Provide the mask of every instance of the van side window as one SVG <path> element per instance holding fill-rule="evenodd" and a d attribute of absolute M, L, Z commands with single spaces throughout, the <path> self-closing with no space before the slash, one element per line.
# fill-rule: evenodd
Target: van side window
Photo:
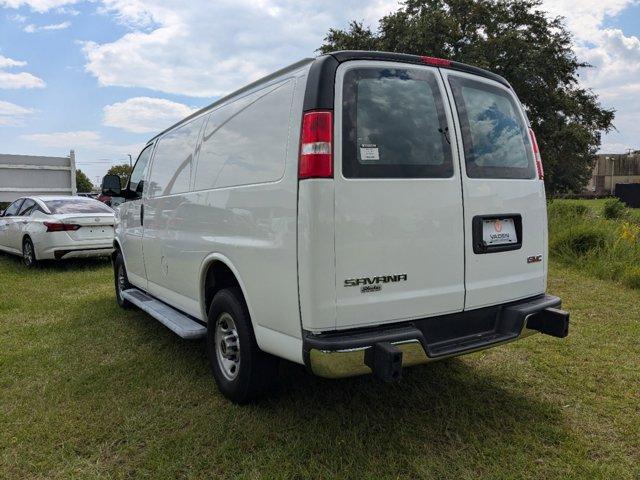
<path fill-rule="evenodd" d="M 441 178 L 453 176 L 452 157 L 442 94 L 433 72 L 419 69 L 373 68 L 350 69 L 344 76 L 342 115 L 343 121 L 342 144 L 342 163 L 343 175 L 348 178 Z"/>
<path fill-rule="evenodd" d="M 452 89 L 460 123 L 463 141 L 467 175 L 473 178 L 531 179 L 536 177 L 533 155 L 527 129 L 514 98 L 504 89 L 482 82 L 450 75 L 449 82 Z"/>
<path fill-rule="evenodd" d="M 294 82 L 289 80 L 276 87 L 271 87 L 269 93 L 261 92 L 250 99 L 255 100 L 240 110 L 233 104 L 229 105 L 235 111 L 230 111 L 225 107 L 213 112 L 206 127 L 198 160 L 195 190 L 201 190 L 274 181 L 280 179 L 284 173 Z"/>
<path fill-rule="evenodd" d="M 130 190 L 137 193 L 141 196 L 143 191 L 144 180 L 146 176 L 153 147 L 153 145 L 149 145 L 140 153 L 130 176 L 129 185 Z"/>
<path fill-rule="evenodd" d="M 151 197 L 181 193 L 189 191 L 194 152 L 201 126 L 204 121 L 204 116 L 193 121 L 171 131 L 158 140 L 151 168 L 149 191 Z"/>

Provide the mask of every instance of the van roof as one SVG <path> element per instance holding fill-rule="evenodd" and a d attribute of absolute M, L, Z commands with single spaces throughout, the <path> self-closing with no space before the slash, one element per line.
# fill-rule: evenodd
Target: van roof
<path fill-rule="evenodd" d="M 459 62 L 423 56 L 390 52 L 350 50 L 343 50 L 328 53 L 315 58 L 305 58 L 245 86 L 221 98 L 197 111 L 154 136 L 146 143 L 149 144 L 167 132 L 219 105 L 245 92 L 285 74 L 296 70 L 306 65 L 311 64 L 304 102 L 304 110 L 323 109 L 333 109 L 335 73 L 338 65 L 344 62 L 354 60 L 370 60 L 389 61 L 421 65 L 429 65 L 461 71 L 489 78 L 511 89 L 507 80 L 501 76 L 481 68 Z"/>

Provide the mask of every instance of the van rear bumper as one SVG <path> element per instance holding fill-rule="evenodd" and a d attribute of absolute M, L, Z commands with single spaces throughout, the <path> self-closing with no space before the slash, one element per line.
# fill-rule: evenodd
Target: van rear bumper
<path fill-rule="evenodd" d="M 328 378 L 337 378 L 372 373 L 385 378 L 390 365 L 382 365 L 387 357 L 392 361 L 392 354 L 379 356 L 377 352 L 395 352 L 395 362 L 401 352 L 401 367 L 409 366 L 473 352 L 509 342 L 537 331 L 561 338 L 568 335 L 569 313 L 559 309 L 562 299 L 548 295 L 540 295 L 526 300 L 474 310 L 371 328 L 364 328 L 318 334 L 304 331 L 303 342 L 305 364 L 316 375 Z M 372 360 L 373 356 L 379 361 L 374 364 Z"/>

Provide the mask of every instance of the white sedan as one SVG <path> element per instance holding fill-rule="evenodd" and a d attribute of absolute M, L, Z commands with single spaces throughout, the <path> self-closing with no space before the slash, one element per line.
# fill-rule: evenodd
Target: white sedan
<path fill-rule="evenodd" d="M 111 208 L 100 202 L 90 198 L 70 196 L 40 196 L 21 198 L 10 204 L 0 216 L 0 250 L 22 256 L 24 263 L 27 267 L 35 266 L 39 260 L 111 255 L 113 248 L 115 213 Z"/>

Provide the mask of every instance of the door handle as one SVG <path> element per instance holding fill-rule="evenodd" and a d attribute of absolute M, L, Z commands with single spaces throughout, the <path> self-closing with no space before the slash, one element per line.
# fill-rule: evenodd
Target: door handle
<path fill-rule="evenodd" d="M 140 221 L 142 227 L 144 223 L 144 204 L 141 204 L 140 211 Z"/>

